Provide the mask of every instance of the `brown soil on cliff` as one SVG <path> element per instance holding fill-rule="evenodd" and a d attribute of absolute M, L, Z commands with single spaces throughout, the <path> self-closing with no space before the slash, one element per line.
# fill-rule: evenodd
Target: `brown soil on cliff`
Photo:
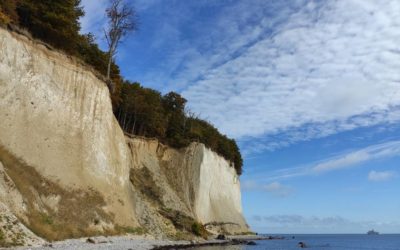
<path fill-rule="evenodd" d="M 0 159 L 8 176 L 22 195 L 27 206 L 27 219 L 20 218 L 29 229 L 39 236 L 49 240 L 60 240 L 70 238 L 103 234 L 115 234 L 111 227 L 106 226 L 112 221 L 113 215 L 105 212 L 102 208 L 105 204 L 104 198 L 98 193 L 92 190 L 88 191 L 77 190 L 71 189 L 67 190 L 59 186 L 56 182 L 48 180 L 42 176 L 32 167 L 27 165 L 7 152 L 4 148 L 0 147 Z"/>

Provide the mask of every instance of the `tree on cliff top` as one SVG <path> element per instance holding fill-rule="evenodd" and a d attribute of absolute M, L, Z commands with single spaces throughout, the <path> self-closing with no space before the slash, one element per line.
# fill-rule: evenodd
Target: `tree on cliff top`
<path fill-rule="evenodd" d="M 113 90 L 111 94 L 113 108 L 117 107 L 121 99 L 120 96 L 121 85 L 123 80 L 118 67 L 114 62 L 108 63 L 109 58 L 108 53 L 101 50 L 97 44 L 95 37 L 91 34 L 83 35 L 79 33 L 80 29 L 80 25 L 79 18 L 84 15 L 83 9 L 80 5 L 82 0 L 0 0 L 0 25 L 12 23 L 26 29 L 33 37 L 51 45 L 55 48 L 62 50 L 68 54 L 79 58 L 96 69 L 100 73 L 105 75 L 108 68 L 108 76 L 113 85 Z"/>
<path fill-rule="evenodd" d="M 123 9 L 122 0 L 112 0 L 113 5 L 107 10 L 107 14 L 115 24 L 108 31 L 110 51 L 102 51 L 96 43 L 95 37 L 91 34 L 79 35 L 79 18 L 84 14 L 79 0 L 0 0 L 0 24 L 14 23 L 26 28 L 33 36 L 53 46 L 81 59 L 101 73 L 107 73 L 112 89 L 111 97 L 115 114 L 124 131 L 133 134 L 149 137 L 156 137 L 162 142 L 177 148 L 184 147 L 193 142 L 201 142 L 233 164 L 238 174 L 242 174 L 242 167 L 243 163 L 239 149 L 235 141 L 222 134 L 210 123 L 200 119 L 186 110 L 186 99 L 177 93 L 173 92 L 163 95 L 158 91 L 140 86 L 140 84 L 123 80 L 118 67 L 113 60 L 119 43 L 123 37 L 128 31 L 136 29 L 136 24 L 133 19 L 128 19 L 131 23 L 124 23 L 121 18 L 128 16 L 135 15 L 133 9 Z M 123 29 L 118 31 L 118 27 Z"/>
<path fill-rule="evenodd" d="M 0 23 L 6 23 L 6 24 L 10 22 L 18 23 L 18 16 L 16 12 L 16 10 L 17 0 L 9 0 L 5 1 L 1 0 L 0 3 Z"/>
<path fill-rule="evenodd" d="M 188 146 L 192 142 L 199 142 L 203 143 L 209 148 L 216 152 L 230 162 L 235 168 L 238 175 L 242 174 L 242 167 L 243 163 L 239 149 L 235 141 L 220 133 L 217 128 L 205 121 L 195 117 L 193 114 L 187 113 L 185 107 L 187 100 L 179 94 L 174 92 L 170 92 L 164 95 L 155 90 L 143 87 L 138 83 L 132 83 L 128 81 L 124 81 L 122 85 L 121 96 L 121 102 L 116 111 L 116 116 L 120 124 L 124 131 L 132 134 L 149 137 L 156 137 L 162 142 L 176 148 Z"/>
<path fill-rule="evenodd" d="M 29 30 L 33 36 L 49 43 L 57 48 L 61 48 L 67 52 L 76 55 L 77 40 L 79 40 L 79 33 L 80 27 L 79 18 L 85 14 L 80 4 L 81 0 L 43 0 L 39 1 L 25 0 L 19 0 L 17 4 L 17 11 L 19 18 L 19 24 Z"/>
<path fill-rule="evenodd" d="M 108 27 L 105 31 L 105 37 L 107 41 L 108 45 L 108 64 L 107 71 L 106 75 L 111 92 L 113 92 L 114 88 L 113 84 L 110 78 L 111 65 L 114 61 L 118 46 L 124 36 L 125 36 L 130 32 L 137 29 L 136 13 L 134 9 L 130 6 L 123 2 L 123 0 L 110 0 L 110 7 L 106 11 L 108 19 Z"/>

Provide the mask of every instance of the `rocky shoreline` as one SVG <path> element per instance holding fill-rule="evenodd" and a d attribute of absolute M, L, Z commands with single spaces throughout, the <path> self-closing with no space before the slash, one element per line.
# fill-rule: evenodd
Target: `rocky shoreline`
<path fill-rule="evenodd" d="M 167 245 L 157 246 L 152 249 L 153 250 L 163 250 L 182 249 L 187 249 L 195 247 L 217 246 L 238 245 L 255 245 L 257 244 L 253 241 L 268 239 L 266 238 L 260 238 L 262 237 L 247 239 L 236 238 L 232 237 L 233 238 L 228 238 L 224 240 L 208 240 L 204 242 L 192 242 L 189 244 L 179 244 Z"/>
<path fill-rule="evenodd" d="M 64 250 L 86 250 L 103 249 L 118 250 L 122 249 L 129 250 L 159 250 L 182 249 L 186 249 L 195 247 L 223 245 L 252 245 L 257 243 L 253 242 L 258 240 L 279 239 L 277 238 L 253 236 L 246 235 L 244 236 L 228 236 L 223 240 L 211 239 L 213 240 L 195 241 L 182 241 L 160 240 L 148 235 L 146 236 L 140 236 L 130 235 L 128 236 L 98 237 L 75 239 L 67 240 L 58 242 L 48 243 L 38 246 L 20 247 L 14 249 L 23 250 L 49 250 L 53 249 Z"/>

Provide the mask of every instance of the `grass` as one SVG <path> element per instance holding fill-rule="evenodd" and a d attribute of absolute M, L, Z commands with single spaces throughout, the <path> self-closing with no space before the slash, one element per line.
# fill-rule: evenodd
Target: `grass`
<path fill-rule="evenodd" d="M 193 218 L 186 215 L 181 212 L 164 207 L 162 199 L 163 193 L 162 189 L 157 185 L 153 178 L 153 175 L 147 167 L 144 167 L 139 169 L 131 169 L 130 176 L 130 180 L 132 184 L 139 192 L 143 194 L 148 201 L 160 207 L 159 214 L 171 222 L 177 230 L 177 231 L 169 236 L 174 239 L 193 239 L 193 235 L 205 238 L 207 238 L 208 234 L 203 225 L 194 220 Z M 127 233 L 131 233 L 138 234 L 137 229 Z"/>
<path fill-rule="evenodd" d="M 0 25 L 4 25 L 9 23 L 10 21 L 9 17 L 5 14 L 3 12 L 0 7 Z"/>
<path fill-rule="evenodd" d="M 161 198 L 163 194 L 162 190 L 157 186 L 154 180 L 150 171 L 147 167 L 143 167 L 139 169 L 131 169 L 130 174 L 130 180 L 132 184 L 135 188 L 146 196 L 148 200 L 154 203 L 162 204 L 162 198 Z"/>
<path fill-rule="evenodd" d="M 102 208 L 105 204 L 104 198 L 97 192 L 93 190 L 85 190 L 71 189 L 67 190 L 63 188 L 56 183 L 45 178 L 38 173 L 34 167 L 30 166 L 18 159 L 1 147 L 0 148 L 0 160 L 3 164 L 6 172 L 12 180 L 19 191 L 26 200 L 28 209 L 27 220 L 23 218 L 19 218 L 29 229 L 39 236 L 51 241 L 88 236 L 98 235 L 99 233 L 108 234 L 115 234 L 116 232 L 112 229 L 106 229 L 102 232 L 94 231 L 89 228 L 95 223 L 93 222 L 101 220 L 107 222 L 112 222 L 114 216 L 105 212 Z M 60 196 L 58 210 L 56 211 L 41 202 L 40 197 L 48 197 L 51 196 Z"/>
<path fill-rule="evenodd" d="M 200 223 L 196 222 L 193 222 L 192 227 L 191 225 L 191 229 L 192 233 L 193 233 L 198 236 L 202 236 L 202 231 L 203 227 Z"/>
<path fill-rule="evenodd" d="M 2 229 L 0 229 L 0 247 L 7 247 L 6 244 L 4 232 L 3 233 Z"/>
<path fill-rule="evenodd" d="M 237 235 L 256 235 L 256 233 L 251 231 L 247 231 L 245 232 L 241 232 L 234 234 Z"/>
<path fill-rule="evenodd" d="M 14 234 L 11 238 L 7 238 L 5 233 L 4 233 L 3 229 L 0 228 L 0 247 L 4 247 L 5 248 L 19 246 L 24 245 L 25 241 L 24 240 L 25 234 L 20 232 Z M 8 232 L 10 230 L 12 230 L 8 228 L 10 227 L 6 227 Z M 4 229 L 4 226 L 3 227 Z"/>
<path fill-rule="evenodd" d="M 174 210 L 168 208 L 164 208 L 159 211 L 161 215 L 170 220 L 175 227 L 177 229 L 181 231 L 179 236 L 179 232 L 176 238 L 180 239 L 184 239 L 188 237 L 185 236 L 185 233 L 189 233 L 193 235 L 201 237 L 206 239 L 207 238 L 209 234 L 208 232 L 202 224 L 198 222 L 193 218 L 182 213 L 182 212 Z"/>
<path fill-rule="evenodd" d="M 53 225 L 54 223 L 53 219 L 48 215 L 44 213 L 41 213 L 42 219 L 42 220 L 44 224 Z"/>

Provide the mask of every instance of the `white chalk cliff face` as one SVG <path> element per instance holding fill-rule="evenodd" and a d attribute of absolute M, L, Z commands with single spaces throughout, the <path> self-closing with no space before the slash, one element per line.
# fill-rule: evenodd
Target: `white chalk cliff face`
<path fill-rule="evenodd" d="M 158 197 L 157 210 L 165 208 L 175 210 L 194 218 L 200 222 L 207 225 L 207 229 L 216 233 L 224 232 L 233 233 L 240 233 L 247 232 L 248 228 L 242 215 L 241 202 L 240 183 L 235 170 L 224 158 L 199 143 L 193 143 L 188 147 L 178 150 L 162 145 L 156 140 L 148 139 L 126 138 L 132 155 L 132 167 L 131 178 L 133 186 L 137 189 L 141 187 L 154 187 L 146 194 L 154 201 L 154 197 Z M 151 183 L 142 183 L 148 171 L 152 177 Z M 142 195 L 140 204 L 146 204 L 146 195 Z M 140 217 L 143 221 L 149 221 L 147 217 Z"/>
<path fill-rule="evenodd" d="M 111 224 L 138 225 L 133 210 L 133 204 L 129 179 L 129 160 L 123 134 L 113 115 L 107 87 L 92 72 L 63 54 L 48 50 L 45 46 L 35 43 L 25 37 L 0 29 L 0 132 L 1 160 L 7 173 L 23 196 L 27 216 L 24 222 L 35 230 L 41 230 L 39 223 L 44 212 L 49 218 L 49 224 L 65 224 L 70 218 L 76 220 L 76 225 L 72 225 L 70 235 L 74 236 L 80 233 L 73 228 L 90 228 L 89 230 L 79 229 L 88 233 L 111 228 Z M 87 199 L 95 209 L 90 210 L 85 204 Z M 57 230 L 49 225 L 45 231 Z M 24 171 L 28 176 L 21 175 L 18 171 Z M 69 210 L 75 210 L 76 215 L 70 214 Z M 35 216 L 40 217 L 34 222 Z M 23 217 L 19 210 L 19 217 Z M 66 234 L 59 237 L 68 237 Z"/>
<path fill-rule="evenodd" d="M 114 117 L 107 87 L 91 70 L 75 60 L 61 53 L 47 49 L 44 45 L 0 28 L 0 162 L 3 167 L 0 171 L 0 187 L 5 185 L 19 195 L 14 195 L 10 192 L 0 192 L 0 201 L 28 227 L 43 237 L 58 239 L 102 232 L 107 233 L 122 227 L 144 227 L 155 234 L 166 235 L 164 231 L 174 232 L 174 228 L 167 218 L 158 212 L 160 208 L 174 209 L 205 223 L 213 222 L 230 223 L 225 229 L 232 232 L 241 232 L 249 230 L 241 214 L 240 185 L 235 172 L 226 160 L 199 144 L 193 144 L 186 149 L 177 150 L 164 146 L 153 140 L 125 138 L 123 132 Z M 159 201 L 153 202 L 142 188 L 147 182 L 155 185 L 154 193 Z M 62 229 L 68 233 L 57 233 L 57 226 L 68 225 Z"/>
<path fill-rule="evenodd" d="M 200 154 L 201 162 L 198 168 L 199 172 L 197 196 L 196 194 L 195 211 L 196 215 L 199 220 L 205 223 L 212 222 L 231 222 L 241 225 L 245 224 L 244 220 L 242 216 L 240 184 L 238 177 L 235 170 L 226 160 L 209 149 L 206 149 L 203 144 L 198 144 L 195 151 Z"/>

